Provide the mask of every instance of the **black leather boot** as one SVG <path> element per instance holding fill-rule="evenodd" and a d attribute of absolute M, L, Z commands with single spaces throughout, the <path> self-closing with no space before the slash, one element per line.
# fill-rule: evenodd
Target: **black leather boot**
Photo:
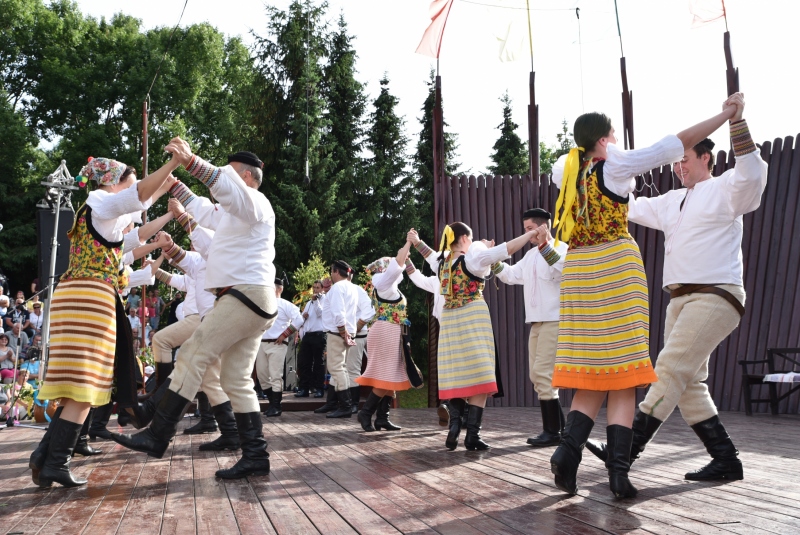
<path fill-rule="evenodd" d="M 99 438 L 111 440 L 111 435 L 106 426 L 109 422 L 113 409 L 114 402 L 110 402 L 107 404 L 96 408 L 89 429 L 89 438 L 92 440 Z"/>
<path fill-rule="evenodd" d="M 631 465 L 637 459 L 644 450 L 646 446 L 652 439 L 664 422 L 639 411 L 637 411 L 633 421 L 632 427 L 633 435 L 630 458 Z M 586 448 L 605 463 L 608 457 L 606 444 L 598 441 L 590 440 L 586 444 Z"/>
<path fill-rule="evenodd" d="M 372 423 L 372 418 L 378 407 L 378 405 L 382 399 L 373 392 L 370 393 L 365 402 L 362 409 L 358 412 L 357 417 L 362 428 L 365 432 L 372 432 L 376 430 Z"/>
<path fill-rule="evenodd" d="M 239 436 L 234 415 L 230 400 L 211 408 L 219 428 L 221 435 L 214 440 L 200 445 L 199 449 L 203 451 L 211 451 L 236 450 L 240 448 Z"/>
<path fill-rule="evenodd" d="M 267 443 L 262 434 L 262 421 L 260 412 L 240 414 L 236 412 L 235 419 L 241 444 L 242 452 L 240 459 L 231 468 L 217 471 L 215 476 L 226 479 L 237 479 L 249 476 L 267 475 L 270 469 L 269 456 L 267 449 Z"/>
<path fill-rule="evenodd" d="M 455 398 L 448 401 L 447 403 L 449 415 L 449 430 L 445 445 L 451 451 L 456 449 L 463 422 L 462 421 L 462 417 L 466 412 L 466 401 L 461 398 Z"/>
<path fill-rule="evenodd" d="M 464 445 L 468 451 L 474 451 L 476 450 L 481 451 L 490 449 L 490 446 L 481 439 L 480 435 L 482 416 L 485 408 L 473 405 L 467 405 L 466 435 L 464 441 Z"/>
<path fill-rule="evenodd" d="M 743 480 L 743 466 L 738 457 L 738 452 L 734 446 L 731 439 L 717 415 L 691 427 L 702 441 L 708 452 L 712 456 L 712 461 L 701 469 L 685 474 L 685 479 L 702 481 L 713 480 Z"/>
<path fill-rule="evenodd" d="M 607 429 L 607 459 L 605 463 L 609 476 L 610 489 L 616 498 L 635 498 L 638 490 L 633 486 L 628 477 L 628 473 L 631 465 L 631 449 L 633 438 L 633 430 L 619 425 L 609 425 Z"/>
<path fill-rule="evenodd" d="M 270 400 L 270 404 L 269 408 L 266 413 L 266 417 L 274 417 L 282 415 L 282 391 L 273 391 L 269 393 Z"/>
<path fill-rule="evenodd" d="M 198 392 L 196 396 L 197 398 L 197 405 L 200 415 L 200 419 L 198 423 L 191 427 L 184 429 L 183 434 L 194 434 L 213 433 L 217 431 L 217 427 L 213 413 L 212 414 L 210 403 L 206 394 L 202 392 Z"/>
<path fill-rule="evenodd" d="M 340 391 L 336 391 L 336 395 L 338 403 L 336 410 L 326 415 L 327 418 L 350 418 L 352 415 L 352 404 L 349 389 Z"/>
<path fill-rule="evenodd" d="M 162 458 L 170 443 L 170 439 L 174 437 L 177 431 L 178 424 L 181 419 L 190 400 L 184 398 L 171 390 L 167 389 L 160 401 L 150 427 L 134 435 L 111 433 L 112 440 L 132 450 L 147 453 L 150 457 Z"/>
<path fill-rule="evenodd" d="M 594 425 L 594 421 L 586 415 L 578 411 L 571 411 L 567 416 L 566 423 L 561 442 L 551 458 L 551 470 L 555 477 L 555 483 L 558 488 L 572 495 L 578 494 L 577 480 L 577 473 L 582 457 L 582 451 Z"/>
<path fill-rule="evenodd" d="M 329 412 L 334 411 L 338 407 L 338 403 L 334 386 L 329 385 L 327 389 L 327 394 L 326 403 L 322 406 L 314 410 L 314 413 L 320 414 Z"/>
<path fill-rule="evenodd" d="M 164 363 L 159 362 L 155 364 L 156 370 L 156 385 L 154 390 L 138 396 L 138 400 L 142 403 L 153 396 L 161 385 L 168 379 L 174 369 L 174 362 Z"/>
<path fill-rule="evenodd" d="M 87 484 L 87 479 L 76 478 L 70 473 L 69 465 L 74 447 L 82 428 L 82 424 L 72 422 L 60 418 L 51 424 L 52 430 L 46 458 L 38 475 L 38 484 L 40 488 L 49 488 L 54 481 L 65 487 L 77 487 Z"/>
<path fill-rule="evenodd" d="M 377 415 L 374 424 L 375 429 L 378 430 L 384 429 L 388 431 L 394 431 L 399 430 L 402 428 L 389 421 L 389 414 L 390 408 L 393 398 L 392 396 L 384 396 L 380 401 L 378 405 Z"/>
<path fill-rule="evenodd" d="M 91 408 L 82 426 L 80 434 L 73 453 L 85 456 L 91 456 L 103 454 L 102 450 L 92 448 L 88 443 L 88 434 L 93 418 L 93 414 L 95 413 L 95 409 Z"/>
<path fill-rule="evenodd" d="M 32 453 L 29 460 L 29 467 L 32 471 L 32 479 L 35 485 L 39 485 L 39 473 L 46 460 L 53 429 L 53 425 L 60 417 L 63 407 L 59 406 L 56 410 L 45 433 L 37 447 Z"/>
<path fill-rule="evenodd" d="M 359 404 L 361 396 L 360 389 L 360 385 L 356 385 L 349 389 L 350 393 L 351 403 L 351 410 L 352 414 L 357 414 L 359 411 Z"/>
<path fill-rule="evenodd" d="M 450 417 L 449 409 L 447 401 L 442 401 L 442 403 L 438 406 L 437 411 L 437 415 L 439 419 L 439 426 L 445 427 L 449 425 Z"/>
<path fill-rule="evenodd" d="M 543 447 L 556 446 L 560 443 L 561 437 L 563 414 L 559 399 L 558 398 L 551 400 L 540 400 L 540 405 L 543 424 L 543 432 L 537 436 L 526 439 L 528 444 L 535 447 Z"/>

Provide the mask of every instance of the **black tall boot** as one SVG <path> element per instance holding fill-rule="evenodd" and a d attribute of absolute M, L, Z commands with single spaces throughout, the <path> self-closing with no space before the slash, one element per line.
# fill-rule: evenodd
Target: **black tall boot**
<path fill-rule="evenodd" d="M 543 424 L 543 432 L 537 436 L 526 439 L 528 444 L 535 447 L 543 447 L 556 446 L 560 443 L 561 437 L 563 414 L 559 399 L 558 398 L 551 400 L 540 400 L 540 405 Z"/>
<path fill-rule="evenodd" d="M 270 399 L 270 405 L 268 410 L 265 415 L 268 417 L 274 417 L 282 415 L 282 391 L 278 390 L 279 391 L 272 390 L 269 395 Z"/>
<path fill-rule="evenodd" d="M 578 411 L 569 411 L 560 445 L 551 457 L 551 470 L 555 477 L 555 483 L 558 488 L 572 495 L 577 494 L 577 473 L 582 457 L 582 451 L 594 425 L 594 421 L 586 415 Z"/>
<path fill-rule="evenodd" d="M 39 485 L 39 473 L 46 460 L 53 429 L 53 425 L 60 417 L 63 410 L 63 406 L 59 406 L 56 410 L 45 433 L 37 447 L 32 453 L 29 460 L 29 467 L 32 471 L 32 479 L 35 485 Z"/>
<path fill-rule="evenodd" d="M 738 452 L 734 446 L 731 439 L 717 415 L 709 419 L 691 426 L 706 448 L 712 458 L 711 462 L 702 468 L 685 474 L 685 480 L 743 480 L 743 466 L 738 457 Z"/>
<path fill-rule="evenodd" d="M 466 401 L 461 398 L 455 398 L 448 401 L 447 403 L 449 415 L 449 430 L 445 445 L 451 451 L 456 449 L 462 426 L 462 417 L 466 412 Z"/>
<path fill-rule="evenodd" d="M 338 402 L 338 406 L 336 410 L 326 415 L 327 418 L 350 418 L 352 415 L 352 404 L 349 389 L 340 391 L 336 391 L 336 395 Z"/>
<path fill-rule="evenodd" d="M 314 413 L 320 414 L 329 412 L 334 411 L 338 407 L 338 403 L 334 386 L 329 385 L 327 389 L 327 394 L 326 403 L 322 406 L 314 410 Z"/>
<path fill-rule="evenodd" d="M 107 440 L 111 440 L 111 435 L 106 426 L 110 419 L 113 409 L 114 402 L 113 401 L 96 408 L 89 429 L 89 438 L 93 440 L 99 437 Z"/>
<path fill-rule="evenodd" d="M 373 392 L 371 391 L 364 404 L 362 409 L 357 413 L 357 417 L 362 428 L 365 432 L 372 432 L 376 430 L 372 423 L 372 418 L 378 407 L 378 406 L 382 399 Z"/>
<path fill-rule="evenodd" d="M 174 437 L 177 431 L 178 424 L 186 408 L 191 401 L 168 389 L 167 389 L 160 401 L 150 427 L 134 435 L 111 433 L 112 439 L 116 442 L 132 450 L 147 453 L 150 457 L 162 458 L 168 447 L 170 439 Z"/>
<path fill-rule="evenodd" d="M 606 450 L 608 458 L 605 463 L 609 476 L 610 488 L 616 498 L 635 498 L 638 490 L 633 486 L 628 477 L 628 473 L 631 465 L 631 450 L 633 438 L 633 430 L 619 425 L 609 425 L 607 429 L 607 446 Z"/>
<path fill-rule="evenodd" d="M 152 391 L 138 397 L 139 401 L 143 402 L 153 396 L 158 389 L 169 377 L 174 369 L 174 362 L 163 363 L 159 362 L 155 364 L 156 370 L 156 386 Z"/>
<path fill-rule="evenodd" d="M 236 450 L 240 448 L 239 436 L 234 415 L 230 401 L 212 407 L 211 410 L 218 425 L 221 435 L 214 440 L 200 445 L 199 449 L 203 451 L 211 451 Z"/>
<path fill-rule="evenodd" d="M 644 450 L 646 446 L 652 439 L 664 422 L 639 411 L 636 412 L 632 426 L 633 436 L 630 457 L 631 464 L 637 459 Z M 586 444 L 586 448 L 605 463 L 608 457 L 606 444 L 598 441 L 590 440 Z"/>
<path fill-rule="evenodd" d="M 389 421 L 389 414 L 390 408 L 393 398 L 392 396 L 384 396 L 380 401 L 378 405 L 377 415 L 374 424 L 375 429 L 378 430 L 384 429 L 388 431 L 394 431 L 399 430 L 402 428 Z"/>
<path fill-rule="evenodd" d="M 361 395 L 360 390 L 360 385 L 356 385 L 349 389 L 350 392 L 351 404 L 352 402 L 351 409 L 352 414 L 357 414 L 359 411 L 359 404 Z"/>
<path fill-rule="evenodd" d="M 442 401 L 437 409 L 437 415 L 439 419 L 439 426 L 445 427 L 449 425 L 450 417 L 449 409 L 447 401 Z"/>
<path fill-rule="evenodd" d="M 217 431 L 217 427 L 213 413 L 212 414 L 210 403 L 207 396 L 204 392 L 198 392 L 196 396 L 197 398 L 197 405 L 200 415 L 200 419 L 198 423 L 191 427 L 184 429 L 183 434 L 193 434 L 212 433 Z"/>
<path fill-rule="evenodd" d="M 480 435 L 482 416 L 485 408 L 473 405 L 467 405 L 466 435 L 464 441 L 464 445 L 468 451 L 476 451 L 489 450 L 490 446 L 481 439 Z"/>
<path fill-rule="evenodd" d="M 82 428 L 82 424 L 72 422 L 60 418 L 51 424 L 52 428 L 47 456 L 38 475 L 38 484 L 40 488 L 49 488 L 55 481 L 65 487 L 75 487 L 85 485 L 88 480 L 80 478 L 76 478 L 70 473 L 69 465 L 74 447 Z"/>
<path fill-rule="evenodd" d="M 74 448 L 74 454 L 78 454 L 84 456 L 91 456 L 103 454 L 102 450 L 92 448 L 88 443 L 88 435 L 92 422 L 94 413 L 96 409 L 91 408 L 82 426 L 77 443 Z"/>
<path fill-rule="evenodd" d="M 262 421 L 260 412 L 240 414 L 236 412 L 235 419 L 242 450 L 241 456 L 235 465 L 230 468 L 217 471 L 215 476 L 226 479 L 237 479 L 249 476 L 267 475 L 270 469 L 269 456 L 267 449 L 267 442 L 262 435 Z"/>

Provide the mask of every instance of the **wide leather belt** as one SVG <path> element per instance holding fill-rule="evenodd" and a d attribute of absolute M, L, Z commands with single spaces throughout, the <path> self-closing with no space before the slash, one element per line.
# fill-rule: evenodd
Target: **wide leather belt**
<path fill-rule="evenodd" d="M 729 292 L 713 284 L 685 284 L 676 289 L 670 291 L 670 297 L 675 298 L 693 293 L 706 293 L 718 295 L 727 301 L 736 309 L 740 316 L 744 316 L 745 312 L 745 307 Z"/>
<path fill-rule="evenodd" d="M 262 339 L 261 342 L 264 343 L 277 343 L 277 339 Z M 288 345 L 288 341 L 282 341 L 284 342 L 280 342 L 284 345 Z"/>

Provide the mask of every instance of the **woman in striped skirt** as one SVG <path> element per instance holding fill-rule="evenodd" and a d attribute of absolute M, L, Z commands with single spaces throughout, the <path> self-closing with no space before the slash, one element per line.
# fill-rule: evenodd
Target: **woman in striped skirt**
<path fill-rule="evenodd" d="M 69 469 L 69 461 L 91 407 L 106 405 L 110 399 L 113 381 L 116 375 L 117 398 L 122 407 L 136 407 L 135 362 L 132 352 L 130 330 L 118 292 L 128 284 L 121 265 L 124 250 L 141 245 L 137 232 L 130 233 L 131 239 L 123 238 L 123 231 L 129 224 L 133 213 L 145 210 L 153 203 L 151 198 L 168 190 L 162 187 L 178 164 L 171 162 L 141 181 L 136 180 L 135 169 L 117 161 L 101 158 L 90 158 L 89 164 L 83 168 L 79 176 L 94 180 L 99 188 L 90 193 L 85 204 L 77 212 L 70 234 L 69 265 L 53 295 L 51 306 L 50 350 L 45 379 L 38 399 L 51 400 L 61 398 L 60 417 L 52 421 L 47 432 L 30 459 L 34 482 L 41 487 L 49 487 L 54 481 L 68 487 L 82 486 L 87 480 L 73 477 Z"/>
<path fill-rule="evenodd" d="M 637 492 L 628 479 L 636 389 L 657 381 L 649 356 L 649 309 L 647 285 L 639 248 L 628 232 L 628 197 L 636 187 L 635 176 L 681 158 L 686 147 L 692 147 L 722 125 L 737 109 L 730 105 L 721 113 L 674 136 L 668 136 L 648 148 L 628 151 L 618 150 L 610 119 L 602 113 L 590 113 L 579 116 L 574 125 L 574 140 L 579 144 L 553 166 L 553 181 L 561 189 L 556 208 L 555 238 L 569 243 L 561 284 L 559 338 L 553 381 L 553 387 L 576 389 L 560 445 L 550 459 L 557 487 L 573 495 L 577 492 L 577 472 L 583 449 L 602 403 L 607 398 L 608 471 L 611 490 L 617 498 L 634 497 Z"/>
<path fill-rule="evenodd" d="M 483 297 L 484 278 L 490 273 L 492 264 L 509 257 L 531 240 L 532 231 L 497 246 L 488 241 L 473 242 L 471 229 L 465 223 L 457 222 L 445 227 L 438 259 L 431 264 L 436 267 L 440 283 L 439 291 L 444 297 L 438 344 L 439 399 L 449 400 L 450 429 L 445 444 L 450 451 L 456 449 L 461 427 L 461 416 L 466 414 L 467 433 L 463 444 L 469 450 L 486 450 L 490 446 L 480 438 L 482 418 L 487 396 L 497 392 L 495 346 L 489 310 Z M 433 255 L 433 251 L 423 243 L 412 229 L 408 238 L 427 260 Z"/>
<path fill-rule="evenodd" d="M 411 244 L 407 242 L 403 248 L 399 250 L 396 258 L 385 257 L 372 262 L 366 269 L 367 274 L 371 276 L 370 294 L 376 314 L 367 336 L 367 366 L 363 374 L 354 381 L 362 386 L 371 386 L 372 390 L 362 409 L 358 414 L 358 419 L 363 429 L 368 432 L 384 429 L 390 431 L 401 429 L 389 421 L 389 407 L 396 392 L 410 389 L 412 386 L 408 376 L 403 346 L 404 342 L 404 334 L 411 325 L 407 317 L 407 304 L 405 296 L 399 291 L 399 285 L 402 280 Z M 373 426 L 372 417 L 377 411 L 377 415 Z"/>

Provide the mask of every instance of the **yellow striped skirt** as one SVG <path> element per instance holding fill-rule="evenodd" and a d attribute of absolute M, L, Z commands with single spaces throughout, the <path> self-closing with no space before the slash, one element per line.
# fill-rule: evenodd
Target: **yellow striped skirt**
<path fill-rule="evenodd" d="M 484 300 L 476 300 L 462 307 L 443 310 L 438 345 L 438 382 L 440 399 L 462 398 L 480 394 L 493 394 L 497 392 L 497 386 L 495 374 L 495 348 L 491 320 L 487 304 Z"/>
<path fill-rule="evenodd" d="M 638 245 L 631 239 L 621 239 L 612 242 L 570 249 L 565 259 L 560 292 L 560 316 L 558 346 L 552 383 L 554 387 L 601 391 L 620 390 L 647 385 L 657 380 L 649 356 L 649 305 L 646 278 Z"/>
<path fill-rule="evenodd" d="M 89 402 L 94 406 L 104 405 L 110 401 L 112 383 L 114 375 L 115 347 L 117 334 L 116 317 L 116 292 L 112 286 L 100 280 L 88 279 L 75 279 L 61 282 L 54 292 L 50 310 L 51 318 L 50 347 L 45 380 L 38 397 L 44 399 L 68 398 L 81 402 Z"/>

